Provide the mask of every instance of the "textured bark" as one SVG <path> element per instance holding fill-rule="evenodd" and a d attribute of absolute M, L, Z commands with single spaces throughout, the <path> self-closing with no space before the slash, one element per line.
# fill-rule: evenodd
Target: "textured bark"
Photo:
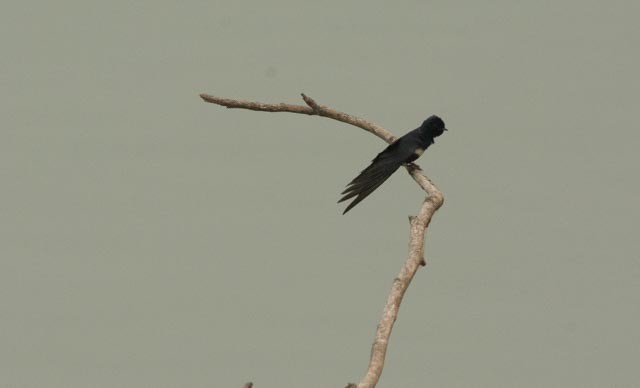
<path fill-rule="evenodd" d="M 427 195 L 420 208 L 417 215 L 409 217 L 410 227 L 409 251 L 406 261 L 394 281 L 380 320 L 378 324 L 371 351 L 370 362 L 364 377 L 358 384 L 349 383 L 346 388 L 370 388 L 375 387 L 381 375 L 383 369 L 389 340 L 403 297 L 419 267 L 426 264 L 424 257 L 424 239 L 426 231 L 434 213 L 441 207 L 444 201 L 443 195 L 438 189 L 424 174 L 418 165 L 412 163 L 405 167 L 416 183 L 425 191 Z M 398 138 L 382 127 L 361 118 L 341 112 L 317 103 L 309 97 L 302 93 L 302 97 L 306 105 L 300 105 L 280 103 L 273 104 L 225 98 L 204 94 L 199 95 L 204 101 L 231 108 L 247 109 L 256 111 L 273 112 L 284 112 L 323 116 L 359 127 L 379 137 L 389 144 Z M 244 388 L 251 387 L 252 383 L 247 383 Z"/>

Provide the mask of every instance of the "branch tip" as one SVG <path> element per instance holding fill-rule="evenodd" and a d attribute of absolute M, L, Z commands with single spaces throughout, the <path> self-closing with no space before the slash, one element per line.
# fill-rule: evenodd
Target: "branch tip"
<path fill-rule="evenodd" d="M 308 96 L 303 93 L 301 93 L 301 95 L 305 103 L 311 108 L 312 108 L 314 112 L 318 113 L 320 111 L 320 107 L 319 105 L 315 100 Z"/>

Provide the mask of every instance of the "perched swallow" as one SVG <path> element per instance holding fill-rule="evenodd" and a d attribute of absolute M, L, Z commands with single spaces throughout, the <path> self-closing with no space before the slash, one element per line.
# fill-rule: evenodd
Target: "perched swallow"
<path fill-rule="evenodd" d="M 355 199 L 345 208 L 343 215 L 360 202 L 375 190 L 385 181 L 401 166 L 415 161 L 430 145 L 434 143 L 434 138 L 440 136 L 446 129 L 443 120 L 434 115 L 425 120 L 421 126 L 409 132 L 395 141 L 386 148 L 373 159 L 371 164 L 347 185 L 346 189 L 341 194 L 344 196 L 337 202 L 339 203 L 355 197 Z"/>

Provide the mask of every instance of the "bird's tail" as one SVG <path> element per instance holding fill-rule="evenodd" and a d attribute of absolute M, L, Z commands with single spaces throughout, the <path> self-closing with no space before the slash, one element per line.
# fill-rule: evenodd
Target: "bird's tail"
<path fill-rule="evenodd" d="M 403 163 L 389 156 L 382 153 L 375 158 L 371 164 L 347 185 L 346 189 L 342 192 L 343 196 L 337 203 L 345 201 L 351 198 L 356 197 L 346 208 L 343 213 L 343 215 L 369 195 L 390 177 Z"/>

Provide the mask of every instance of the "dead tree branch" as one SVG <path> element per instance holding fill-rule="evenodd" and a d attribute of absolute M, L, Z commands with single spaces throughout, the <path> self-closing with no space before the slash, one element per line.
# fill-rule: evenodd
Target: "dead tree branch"
<path fill-rule="evenodd" d="M 408 172 L 416 182 L 427 194 L 417 215 L 409 217 L 410 223 L 410 235 L 408 256 L 402 268 L 394 281 L 377 328 L 371 351 L 370 361 L 366 374 L 358 384 L 350 384 L 346 387 L 369 388 L 375 387 L 382 373 L 388 344 L 392 329 L 397 317 L 403 297 L 419 267 L 426 264 L 424 257 L 424 236 L 434 213 L 441 207 L 444 201 L 443 195 L 438 189 L 423 173 L 419 166 L 413 163 L 406 166 Z M 364 119 L 338 111 L 318 103 L 302 93 L 302 97 L 307 106 L 281 103 L 273 104 L 225 98 L 204 94 L 199 95 L 204 101 L 227 107 L 268 112 L 286 112 L 326 117 L 353 125 L 363 129 L 379 137 L 388 143 L 393 143 L 397 138 L 384 128 Z"/>

